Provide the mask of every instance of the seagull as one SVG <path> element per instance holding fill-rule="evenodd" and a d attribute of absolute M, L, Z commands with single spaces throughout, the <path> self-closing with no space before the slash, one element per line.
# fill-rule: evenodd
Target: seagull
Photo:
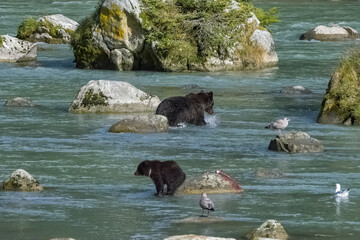
<path fill-rule="evenodd" d="M 274 129 L 278 130 L 280 135 L 281 135 L 281 129 L 285 129 L 288 125 L 288 123 L 290 120 L 290 119 L 286 117 L 283 119 L 279 119 L 274 122 L 269 123 L 265 128 Z"/>
<path fill-rule="evenodd" d="M 348 196 L 350 189 L 342 190 L 341 191 L 341 187 L 339 183 L 336 184 L 335 196 L 340 197 L 348 197 Z"/>
<path fill-rule="evenodd" d="M 201 198 L 199 202 L 200 206 L 203 210 L 203 212 L 202 216 L 204 216 L 204 211 L 207 210 L 208 210 L 208 213 L 206 217 L 208 217 L 209 213 L 209 211 L 213 211 L 215 210 L 214 207 L 214 203 L 209 199 L 211 198 L 208 198 L 206 193 L 202 193 L 202 194 Z"/>

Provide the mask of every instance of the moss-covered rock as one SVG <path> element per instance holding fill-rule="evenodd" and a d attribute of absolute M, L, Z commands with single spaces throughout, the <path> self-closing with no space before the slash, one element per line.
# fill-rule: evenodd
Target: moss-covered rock
<path fill-rule="evenodd" d="M 12 173 L 8 178 L 3 181 L 2 186 L 3 190 L 12 191 L 42 191 L 43 187 L 39 184 L 39 182 L 34 179 L 29 173 L 22 169 L 18 169 Z"/>
<path fill-rule="evenodd" d="M 73 37 L 72 45 L 77 66 L 81 68 L 107 68 L 121 70 L 138 70 L 136 69 L 167 71 L 204 71 L 237 70 L 247 68 L 256 68 L 275 65 L 278 61 L 271 35 L 264 27 L 269 24 L 277 21 L 275 8 L 267 12 L 256 8 L 247 1 L 235 0 L 169 0 L 165 1 L 149 0 L 103 0 L 93 15 L 82 22 Z M 255 14 L 259 17 L 259 21 Z"/>
<path fill-rule="evenodd" d="M 71 36 L 78 26 L 78 23 L 60 14 L 54 14 L 45 16 L 36 20 L 36 19 L 29 17 L 25 19 L 19 26 L 17 36 L 18 38 L 33 42 L 44 42 L 52 44 L 70 43 Z"/>
<path fill-rule="evenodd" d="M 260 227 L 253 231 L 247 234 L 245 238 L 248 240 L 269 239 L 280 240 L 284 240 L 288 239 L 288 235 L 282 224 L 275 220 L 267 220 L 267 221 L 263 223 Z"/>
<path fill-rule="evenodd" d="M 37 59 L 37 44 L 35 43 L 30 42 L 21 40 L 17 38 L 9 36 L 10 35 L 3 35 L 1 36 L 2 40 L 2 47 L 0 47 L 0 62 L 18 62 L 33 61 Z"/>
<path fill-rule="evenodd" d="M 329 82 L 327 91 L 322 103 L 322 107 L 317 120 L 319 123 L 330 124 L 360 125 L 360 47 L 351 50 L 347 55 L 343 57 Z"/>
<path fill-rule="evenodd" d="M 139 134 L 148 133 L 156 133 L 167 132 L 169 128 L 168 121 L 166 117 L 165 116 L 157 115 L 141 115 L 137 116 L 125 117 L 115 124 L 109 129 L 109 132 L 116 133 L 123 133 L 121 132 L 130 133 L 141 133 Z"/>

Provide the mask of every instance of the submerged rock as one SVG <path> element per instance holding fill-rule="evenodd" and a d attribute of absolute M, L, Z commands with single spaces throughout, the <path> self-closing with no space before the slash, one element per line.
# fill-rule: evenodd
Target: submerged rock
<path fill-rule="evenodd" d="M 288 239 L 288 235 L 286 231 L 282 225 L 278 222 L 275 220 L 268 220 L 265 222 L 258 228 L 254 231 L 247 234 L 245 238 L 248 240 L 259 240 L 263 238 L 265 239 L 284 240 Z"/>
<path fill-rule="evenodd" d="M 35 105 L 32 101 L 26 98 L 17 97 L 15 98 L 6 100 L 4 106 L 9 107 L 34 107 Z"/>
<path fill-rule="evenodd" d="M 274 169 L 257 168 L 254 173 L 255 177 L 260 178 L 266 179 L 271 178 L 281 178 L 285 177 L 284 173 L 280 170 L 276 168 Z"/>
<path fill-rule="evenodd" d="M 291 86 L 283 87 L 281 91 L 281 93 L 290 95 L 305 94 L 309 94 L 313 92 L 309 89 L 299 85 L 295 85 L 297 86 Z"/>
<path fill-rule="evenodd" d="M 169 128 L 168 121 L 166 117 L 165 116 L 157 115 L 141 115 L 139 116 L 134 116 L 122 119 L 117 123 L 112 126 L 109 130 L 109 132 L 116 133 L 126 132 L 129 133 L 154 133 L 167 132 Z"/>
<path fill-rule="evenodd" d="M 146 93 L 136 88 L 127 82 L 102 80 L 92 80 L 81 88 L 76 98 L 72 103 L 69 109 L 69 112 L 76 113 L 123 113 L 146 112 L 155 112 L 156 109 L 160 102 L 160 99 L 156 96 Z"/>
<path fill-rule="evenodd" d="M 188 194 L 200 194 L 204 192 L 209 193 L 240 193 L 244 191 L 238 182 L 227 174 L 220 171 L 219 173 L 204 173 L 203 175 L 199 176 L 187 177 L 185 181 L 181 187 L 177 191 L 177 193 Z"/>
<path fill-rule="evenodd" d="M 175 220 L 174 223 L 203 223 L 207 224 L 208 223 L 225 222 L 226 220 L 224 218 L 211 216 L 205 217 L 204 217 L 201 215 L 197 217 L 188 217 L 183 219 Z"/>
<path fill-rule="evenodd" d="M 228 238 L 214 237 L 199 235 L 187 234 L 189 235 L 178 235 L 169 237 L 164 239 L 165 240 L 235 240 L 235 238 Z"/>
<path fill-rule="evenodd" d="M 37 44 L 26 41 L 21 40 L 17 38 L 9 36 L 10 35 L 3 35 L 1 36 L 2 40 L 2 46 L 0 46 L 0 62 L 20 62 L 33 61 L 37 59 Z"/>
<path fill-rule="evenodd" d="M 318 140 L 314 138 L 310 137 L 310 135 L 304 132 L 292 132 L 290 133 L 286 133 L 280 136 L 276 136 L 276 138 L 270 141 L 270 143 L 268 149 L 274 151 L 284 152 L 291 153 L 296 153 L 319 152 L 323 152 L 324 148 L 321 142 Z"/>
<path fill-rule="evenodd" d="M 337 25 L 330 26 L 326 26 L 320 25 L 313 29 L 312 29 L 305 33 L 300 36 L 300 40 L 312 40 L 312 39 L 320 41 L 341 41 L 349 39 L 355 39 L 359 37 L 359 33 L 355 30 L 350 27 L 346 27 L 346 26 L 342 27 Z"/>
<path fill-rule="evenodd" d="M 34 179 L 29 173 L 22 169 L 18 169 L 12 173 L 8 178 L 4 180 L 2 184 L 2 188 L 5 190 L 12 191 L 42 191 L 43 187 L 39 184 L 39 182 Z"/>

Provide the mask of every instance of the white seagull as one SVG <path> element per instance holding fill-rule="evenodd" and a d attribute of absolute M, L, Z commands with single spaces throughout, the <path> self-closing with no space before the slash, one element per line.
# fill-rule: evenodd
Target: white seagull
<path fill-rule="evenodd" d="M 283 119 L 279 119 L 274 122 L 269 123 L 265 128 L 274 129 L 278 130 L 280 135 L 281 135 L 281 129 L 285 129 L 288 125 L 288 123 L 290 120 L 290 119 L 286 117 Z"/>
<path fill-rule="evenodd" d="M 339 183 L 336 184 L 335 196 L 342 197 L 348 197 L 350 189 L 342 190 L 341 191 L 341 187 Z"/>
<path fill-rule="evenodd" d="M 203 210 L 203 212 L 202 216 L 204 216 L 204 211 L 207 210 L 208 210 L 208 212 L 207 216 L 209 215 L 209 211 L 213 211 L 215 210 L 214 207 L 214 203 L 210 200 L 211 199 L 207 197 L 206 193 L 202 193 L 202 194 L 201 198 L 199 202 L 200 206 Z"/>

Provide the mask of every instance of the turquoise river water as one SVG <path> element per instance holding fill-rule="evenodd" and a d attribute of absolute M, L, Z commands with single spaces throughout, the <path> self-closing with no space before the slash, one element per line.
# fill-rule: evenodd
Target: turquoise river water
<path fill-rule="evenodd" d="M 36 63 L 0 63 L 0 182 L 20 167 L 34 176 L 46 189 L 42 192 L 0 192 L 0 240 L 31 240 L 70 237 L 80 240 L 103 239 L 162 239 L 169 236 L 188 233 L 242 239 L 247 232 L 255 228 L 268 219 L 275 219 L 281 222 L 292 239 L 360 239 L 360 128 L 317 124 L 316 120 L 329 79 L 340 58 L 348 48 L 360 44 L 359 40 L 340 42 L 299 41 L 299 35 L 321 24 L 335 24 L 348 25 L 360 31 L 360 1 L 290 0 L 271 1 L 257 0 L 253 3 L 262 8 L 279 7 L 280 22 L 271 26 L 279 59 L 279 66 L 257 71 L 205 73 L 125 72 L 76 69 L 70 46 L 41 44 Z M 213 91 L 215 99 L 215 115 L 205 117 L 209 124 L 203 127 L 188 126 L 160 134 L 110 134 L 107 129 L 119 119 L 117 114 L 68 114 L 67 109 L 81 87 L 89 81 L 100 79 L 126 81 L 146 92 L 158 95 L 161 99 L 176 95 L 185 95 L 191 91 L 180 89 L 184 84 L 196 84 L 204 89 Z M 145 159 L 176 160 L 189 176 L 221 168 L 239 181 L 245 190 L 242 194 L 209 194 L 216 207 L 213 217 L 223 218 L 224 221 L 213 223 L 181 223 L 177 220 L 200 216 L 199 195 L 176 195 L 172 197 L 158 198 L 153 196 L 155 189 L 150 179 L 133 176 L 138 163 Z M 32 0 L 0 0 L 0 33 L 16 35 L 17 27 L 24 17 L 60 13 L 78 21 L 91 13 L 97 4 L 96 0 Z M 292 119 L 286 131 L 304 131 L 323 142 L 326 150 L 322 153 L 293 155 L 271 152 L 266 148 L 276 132 L 263 128 L 267 123 L 284 116 Z M 28 97 L 38 105 L 33 108 L 7 108 L 2 106 L 6 100 L 17 96 Z M 301 85 L 312 90 L 312 94 L 300 96 L 288 96 L 280 93 L 282 86 Z M 282 171 L 284 178 L 257 178 L 255 172 L 261 168 Z M 352 191 L 347 199 L 337 201 L 333 195 L 337 181 Z"/>

